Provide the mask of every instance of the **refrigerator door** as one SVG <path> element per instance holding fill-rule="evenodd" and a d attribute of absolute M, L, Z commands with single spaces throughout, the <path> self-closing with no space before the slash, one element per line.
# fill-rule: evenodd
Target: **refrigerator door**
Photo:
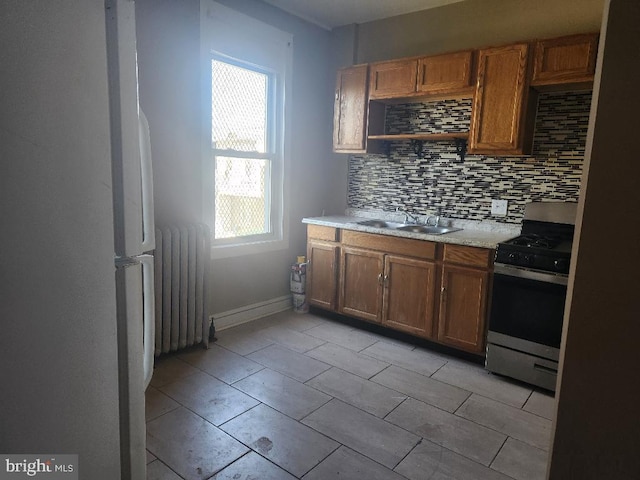
<path fill-rule="evenodd" d="M 130 0 L 106 0 L 107 24 L 107 43 L 112 162 L 114 208 L 114 240 L 116 257 L 132 257 L 154 249 L 153 211 L 152 206 L 153 198 L 150 148 L 147 123 L 144 114 L 139 114 L 135 19 L 135 9 L 134 2 Z"/>
<path fill-rule="evenodd" d="M 144 385 L 145 391 L 151 380 L 153 374 L 155 343 L 155 311 L 154 278 L 154 257 L 151 255 L 141 255 L 136 258 L 140 261 L 142 268 L 143 320 L 143 367 Z"/>
<path fill-rule="evenodd" d="M 144 318 L 144 298 L 143 291 L 144 279 L 142 262 L 135 258 L 117 259 L 115 276 L 116 286 L 119 389 L 121 462 L 123 479 L 144 480 L 146 476 L 146 466 L 144 382 L 143 352 Z"/>
<path fill-rule="evenodd" d="M 139 108 L 139 128 L 140 150 L 141 182 L 142 208 L 142 252 L 148 252 L 155 249 L 155 228 L 153 194 L 153 179 L 150 137 L 148 121 L 143 111 Z"/>

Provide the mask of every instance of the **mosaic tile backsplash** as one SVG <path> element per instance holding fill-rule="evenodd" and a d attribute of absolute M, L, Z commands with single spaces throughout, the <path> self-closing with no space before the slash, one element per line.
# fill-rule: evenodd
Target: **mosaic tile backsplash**
<path fill-rule="evenodd" d="M 452 219 L 485 220 L 519 224 L 522 220 L 525 205 L 533 201 L 562 201 L 577 202 L 579 193 L 592 92 L 561 92 L 539 94 L 532 155 L 524 157 L 491 157 L 468 154 L 463 162 L 458 159 L 453 142 L 424 142 L 424 158 L 418 158 L 409 142 L 391 142 L 390 155 L 352 155 L 349 159 L 348 208 L 394 211 L 397 207 L 418 215 L 438 214 Z M 471 98 L 414 104 L 391 105 L 387 107 L 386 133 L 428 133 L 468 131 L 470 122 Z M 504 199 L 509 201 L 507 217 L 491 216 L 491 199 Z"/>

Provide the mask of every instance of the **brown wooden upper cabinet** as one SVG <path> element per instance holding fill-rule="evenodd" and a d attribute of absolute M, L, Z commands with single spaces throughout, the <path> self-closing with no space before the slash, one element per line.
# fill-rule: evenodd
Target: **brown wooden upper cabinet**
<path fill-rule="evenodd" d="M 480 49 L 478 57 L 478 76 L 472 114 L 470 136 L 470 153 L 509 155 L 523 155 L 531 150 L 532 136 L 530 131 L 533 127 L 536 96 L 529 91 L 528 79 L 529 63 L 529 45 L 524 43 L 499 47 Z"/>
<path fill-rule="evenodd" d="M 593 81 L 595 69 L 599 33 L 591 33 L 536 41 L 535 50 L 533 75 L 531 86 L 536 87 L 549 87 L 557 85 L 575 84 L 589 86 Z"/>
<path fill-rule="evenodd" d="M 467 92 L 471 93 L 473 51 L 464 51 L 455 53 L 374 63 L 370 65 L 369 99 L 385 99 L 431 95 L 443 95 Z"/>
<path fill-rule="evenodd" d="M 473 51 L 463 51 L 454 53 L 425 57 L 418 59 L 418 68 L 416 89 L 418 92 L 432 94 L 442 94 L 468 90 L 472 87 L 473 73 L 472 74 L 473 56 Z"/>
<path fill-rule="evenodd" d="M 598 33 L 591 33 L 468 51 L 379 62 L 347 68 L 338 71 L 335 101 L 333 146 L 335 152 L 356 153 L 386 153 L 384 142 L 390 139 L 385 134 L 385 112 L 387 103 L 428 101 L 428 99 L 473 97 L 468 152 L 474 154 L 499 155 L 526 155 L 531 152 L 538 91 L 553 90 L 568 90 L 590 88 L 594 78 Z"/>
<path fill-rule="evenodd" d="M 418 64 L 416 59 L 408 59 L 404 60 L 398 60 L 381 62 L 370 64 L 370 73 L 369 98 L 374 99 L 381 99 L 408 96 L 414 94 L 416 90 L 416 81 Z"/>
<path fill-rule="evenodd" d="M 354 153 L 364 152 L 366 148 L 368 69 L 368 65 L 359 65 L 338 70 L 334 103 L 333 149 L 337 152 Z"/>

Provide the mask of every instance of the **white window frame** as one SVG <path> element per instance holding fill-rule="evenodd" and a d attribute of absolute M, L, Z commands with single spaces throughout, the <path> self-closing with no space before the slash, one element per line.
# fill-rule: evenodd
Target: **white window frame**
<path fill-rule="evenodd" d="M 288 194 L 289 186 L 290 114 L 293 39 L 292 35 L 210 0 L 201 0 L 200 32 L 201 48 L 203 115 L 203 218 L 213 232 L 215 227 L 214 188 L 214 152 L 211 135 L 211 89 L 212 85 L 211 64 L 213 58 L 254 68 L 258 71 L 268 72 L 275 83 L 270 111 L 273 123 L 272 138 L 267 139 L 272 145 L 270 206 L 271 232 L 258 235 L 215 240 L 213 233 L 211 241 L 211 258 L 224 258 L 255 254 L 287 249 L 289 245 Z"/>

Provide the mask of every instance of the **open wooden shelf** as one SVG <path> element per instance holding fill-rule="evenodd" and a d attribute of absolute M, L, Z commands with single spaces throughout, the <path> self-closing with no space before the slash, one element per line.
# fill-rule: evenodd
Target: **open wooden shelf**
<path fill-rule="evenodd" d="M 406 140 L 410 141 L 416 154 L 420 158 L 424 158 L 424 143 L 438 141 L 454 141 L 457 152 L 461 161 L 464 161 L 467 149 L 467 143 L 470 132 L 451 132 L 449 133 L 426 133 L 369 135 L 367 149 L 368 153 L 383 153 L 389 155 L 390 141 L 401 141 Z"/>
<path fill-rule="evenodd" d="M 404 134 L 369 135 L 368 140 L 383 140 L 387 141 L 404 140 L 434 141 L 461 139 L 467 140 L 469 136 L 469 132 L 453 132 L 451 133 L 426 133 Z"/>

